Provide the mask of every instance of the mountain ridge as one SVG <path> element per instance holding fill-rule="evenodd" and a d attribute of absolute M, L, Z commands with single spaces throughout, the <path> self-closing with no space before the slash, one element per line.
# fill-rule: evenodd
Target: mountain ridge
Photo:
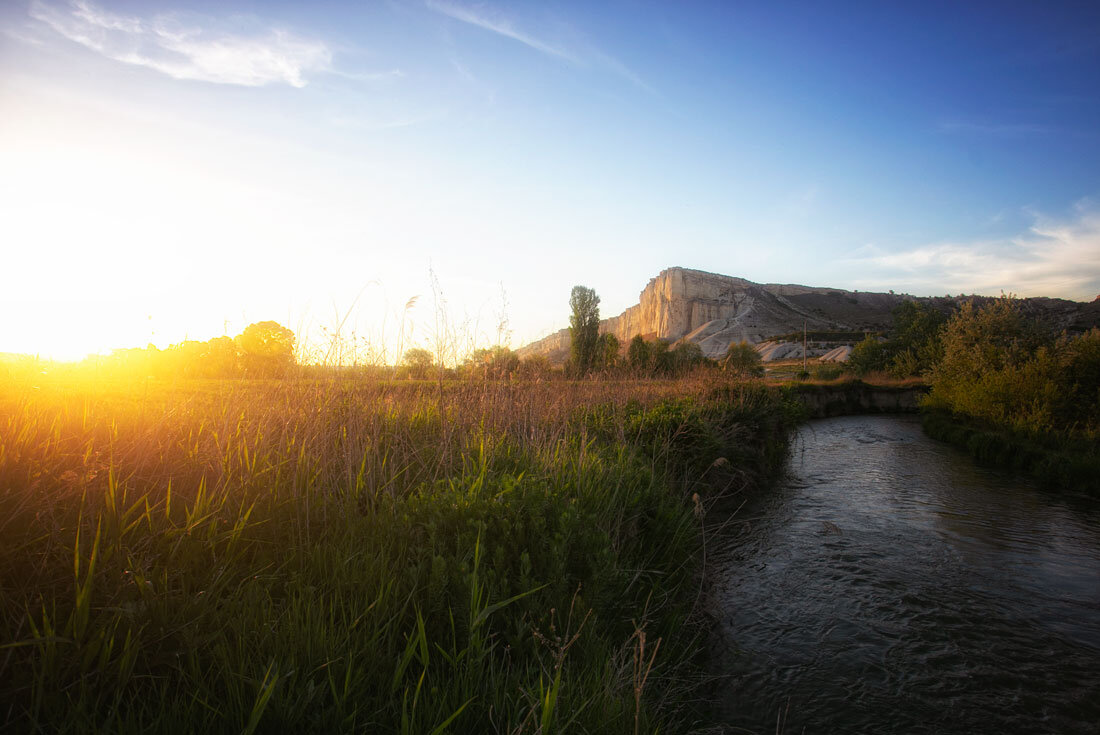
<path fill-rule="evenodd" d="M 773 337 L 798 331 L 876 332 L 889 329 L 892 323 L 891 309 L 906 300 L 916 300 L 948 312 L 963 300 L 994 298 L 982 296 L 917 297 L 908 294 L 852 291 L 838 288 L 806 286 L 798 284 L 758 284 L 743 278 L 676 266 L 662 270 L 640 292 L 638 302 L 618 315 L 601 320 L 599 332 L 613 334 L 624 344 L 636 336 L 673 342 L 684 340 L 698 343 L 707 357 L 721 357 L 731 343 L 745 341 L 756 345 Z M 1087 329 L 1100 323 L 1100 305 L 1045 297 L 1022 299 L 1029 311 L 1036 312 L 1059 329 Z M 568 357 L 570 342 L 568 327 L 517 349 L 520 358 L 542 353 L 553 362 L 564 362 Z"/>

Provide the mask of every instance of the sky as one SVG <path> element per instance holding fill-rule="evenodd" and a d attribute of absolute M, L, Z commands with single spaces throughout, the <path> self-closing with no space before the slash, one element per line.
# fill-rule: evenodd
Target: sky
<path fill-rule="evenodd" d="M 112 349 L 237 334 L 251 322 L 273 319 L 295 330 L 305 344 L 323 344 L 334 332 L 357 353 L 395 355 L 437 341 L 518 346 L 568 325 L 568 292 L 578 283 L 597 290 L 603 317 L 620 314 L 659 271 L 677 265 L 768 282 L 931 295 L 971 293 L 1092 299 L 1100 293 L 1100 3 L 1083 3 L 479 2 L 460 0 L 261 2 L 186 0 L 9 0 L 0 6 L 0 351 L 69 359 Z"/>

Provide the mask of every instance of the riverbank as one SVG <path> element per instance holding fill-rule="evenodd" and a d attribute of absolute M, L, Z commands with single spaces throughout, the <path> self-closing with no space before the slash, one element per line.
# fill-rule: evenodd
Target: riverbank
<path fill-rule="evenodd" d="M 807 418 L 826 418 L 835 416 L 892 413 L 917 413 L 929 388 L 920 381 L 912 380 L 883 384 L 869 383 L 858 379 L 850 378 L 825 382 L 802 382 L 781 384 L 777 390 L 804 407 Z"/>
<path fill-rule="evenodd" d="M 381 384 L 356 381 L 211 381 L 73 384 L 43 380 L 0 386 L 0 631 L 8 646 L 0 660 L 0 702 L 8 726 L 31 731 L 202 732 L 342 732 L 364 729 L 391 732 L 682 731 L 697 721 L 702 623 L 696 606 L 703 544 L 699 515 L 723 497 L 769 481 L 783 467 L 789 431 L 801 414 L 796 404 L 762 387 L 679 382 L 543 384 Z"/>
<path fill-rule="evenodd" d="M 1100 449 L 1095 442 L 1082 438 L 1075 439 L 1054 435 L 1042 437 L 1024 436 L 1007 429 L 926 406 L 930 388 L 926 383 L 914 380 L 891 384 L 874 384 L 855 379 L 825 382 L 782 383 L 776 389 L 801 405 L 810 419 L 855 415 L 896 414 L 921 414 L 924 432 L 932 438 L 949 443 L 966 451 L 979 463 L 1013 470 L 1033 477 L 1046 487 L 1100 495 Z"/>
<path fill-rule="evenodd" d="M 992 427 L 977 421 L 953 416 L 944 411 L 928 410 L 922 416 L 922 426 L 928 436 L 963 449 L 981 464 L 1009 469 L 1029 475 L 1048 488 L 1086 493 L 1100 497 L 1100 449 L 1093 442 L 1064 440 L 1052 436 L 1045 441 L 1018 435 L 1004 428 Z"/>

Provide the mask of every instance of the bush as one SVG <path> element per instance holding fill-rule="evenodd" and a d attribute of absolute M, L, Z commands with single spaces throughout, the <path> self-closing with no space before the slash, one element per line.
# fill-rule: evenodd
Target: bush
<path fill-rule="evenodd" d="M 812 372 L 814 379 L 824 381 L 831 381 L 840 378 L 844 373 L 845 369 L 841 365 L 821 363 L 815 366 Z"/>
<path fill-rule="evenodd" d="M 764 369 L 760 355 L 748 342 L 742 341 L 737 343 L 730 343 L 722 362 L 722 369 L 740 378 L 763 377 Z"/>
<path fill-rule="evenodd" d="M 881 340 L 872 336 L 867 336 L 853 347 L 846 364 L 851 371 L 857 375 L 864 376 L 869 373 L 885 370 L 891 357 L 885 343 Z"/>
<path fill-rule="evenodd" d="M 927 402 L 929 407 L 980 420 L 1037 438 L 1046 435 L 1095 437 L 1100 427 L 1100 331 L 1094 330 L 1084 335 L 1050 340 L 1038 324 L 1023 317 L 1014 299 L 1005 296 L 979 309 L 967 302 L 949 321 L 943 335 L 944 357 L 930 373 L 931 392 Z"/>

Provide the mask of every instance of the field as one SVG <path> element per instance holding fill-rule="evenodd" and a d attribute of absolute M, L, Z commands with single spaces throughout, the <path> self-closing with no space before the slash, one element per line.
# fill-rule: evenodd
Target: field
<path fill-rule="evenodd" d="M 450 382 L 335 380 L 83 381 L 73 376 L 19 375 L 0 381 L 0 718 L 12 732 L 681 732 L 704 722 L 701 567 L 711 507 L 769 480 L 780 468 L 799 409 L 776 392 L 720 378 L 671 381 Z"/>

